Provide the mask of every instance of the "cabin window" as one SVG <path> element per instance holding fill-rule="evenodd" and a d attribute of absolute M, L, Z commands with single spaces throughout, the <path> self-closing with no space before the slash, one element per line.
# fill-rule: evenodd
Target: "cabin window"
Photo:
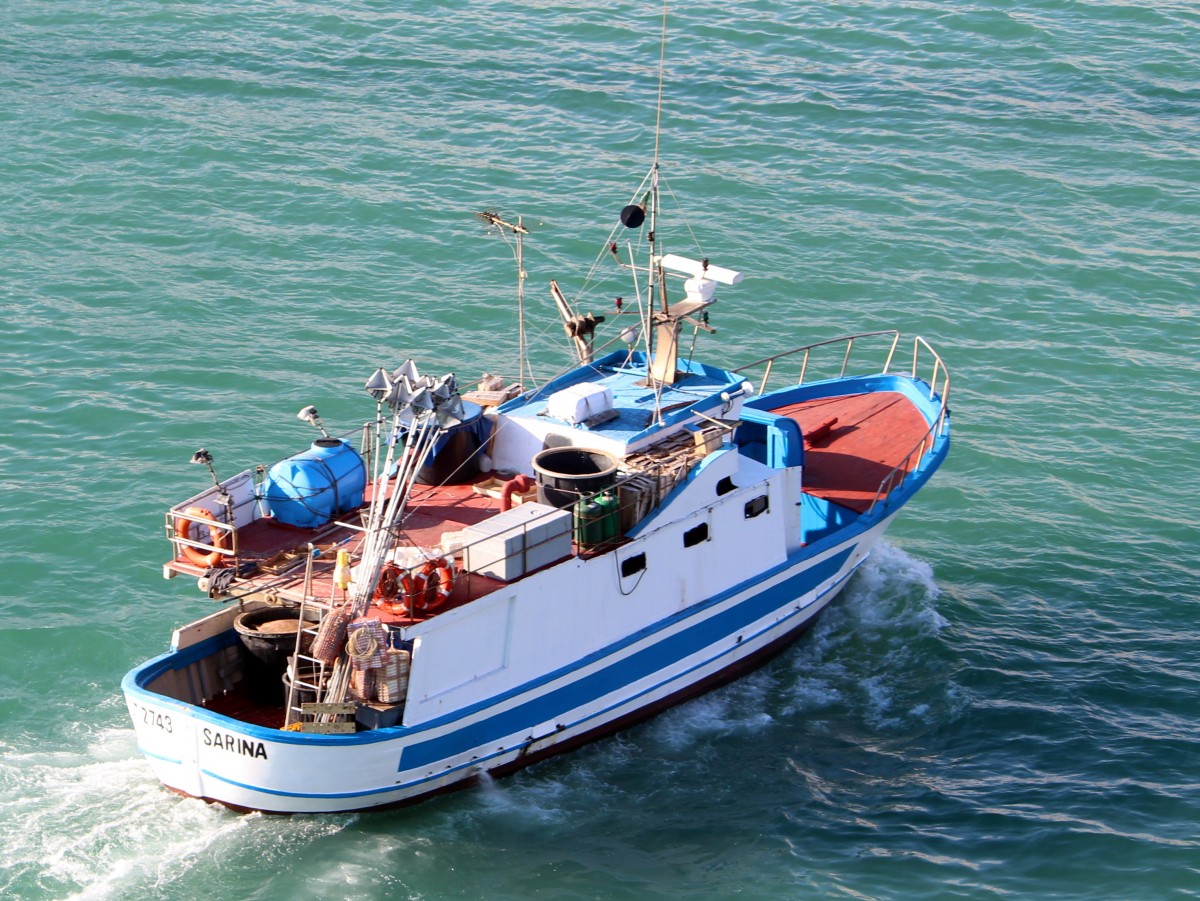
<path fill-rule="evenodd" d="M 719 480 L 716 486 L 716 494 L 719 496 L 725 495 L 737 489 L 731 477 L 725 476 Z"/>
<path fill-rule="evenodd" d="M 645 553 L 638 553 L 627 558 L 621 561 L 621 573 L 622 577 L 629 577 L 645 569 L 646 567 L 646 557 Z"/>
<path fill-rule="evenodd" d="M 745 508 L 745 518 L 747 519 L 756 517 L 769 510 L 769 499 L 767 495 L 763 495 L 755 498 L 746 503 Z"/>
<path fill-rule="evenodd" d="M 708 524 L 705 522 L 685 531 L 683 537 L 683 543 L 684 547 L 691 547 L 704 542 L 708 540 L 709 534 Z"/>

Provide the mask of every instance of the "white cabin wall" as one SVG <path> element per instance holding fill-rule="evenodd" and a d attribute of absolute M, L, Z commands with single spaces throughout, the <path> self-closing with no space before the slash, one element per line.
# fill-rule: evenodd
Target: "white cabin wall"
<path fill-rule="evenodd" d="M 716 466 L 693 481 L 687 498 L 678 496 L 679 508 L 693 511 L 681 520 L 660 519 L 661 525 L 610 553 L 589 559 L 572 558 L 481 599 L 406 630 L 407 636 L 416 637 L 404 723 L 411 726 L 527 685 L 712 596 L 739 584 L 751 573 L 762 573 L 784 562 L 787 552 L 783 534 L 786 515 L 781 474 L 747 460 L 770 475 L 718 498 L 714 487 L 727 467 Z M 701 522 L 708 522 L 709 538 L 694 547 L 683 547 L 683 533 Z M 629 577 L 620 576 L 620 562 L 640 553 L 646 554 L 646 569 Z M 765 493 L 771 498 L 768 511 L 747 520 L 745 503 Z M 735 471 L 741 454 L 728 454 Z"/>
<path fill-rule="evenodd" d="M 494 470 L 534 475 L 530 464 L 531 458 L 543 449 L 545 437 L 549 430 L 549 424 L 521 418 L 509 417 L 502 414 L 496 414 L 494 431 L 489 450 Z"/>
<path fill-rule="evenodd" d="M 802 467 L 797 466 L 787 468 L 781 471 L 782 477 L 780 486 L 784 516 L 783 534 L 789 554 L 797 552 L 803 545 L 801 524 L 802 498 Z"/>

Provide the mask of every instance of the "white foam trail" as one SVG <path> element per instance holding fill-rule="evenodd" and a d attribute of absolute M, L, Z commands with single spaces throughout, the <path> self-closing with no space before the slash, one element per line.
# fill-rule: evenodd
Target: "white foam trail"
<path fill-rule="evenodd" d="M 202 858 L 207 863 L 216 849 L 237 847 L 254 832 L 288 829 L 290 841 L 305 841 L 341 828 L 348 820 L 292 820 L 237 814 L 215 805 L 171 795 L 158 782 L 138 752 L 132 729 L 109 727 L 89 737 L 85 748 L 79 751 L 46 751 L 23 749 L 8 742 L 0 745 L 0 843 L 6 852 L 0 875 L 0 895 L 22 897 L 36 889 L 36 895 L 75 899 L 79 901 L 143 896 L 189 873 Z"/>
<path fill-rule="evenodd" d="M 772 684 L 771 678 L 762 671 L 740 679 L 725 687 L 666 712 L 651 723 L 646 731 L 649 739 L 664 746 L 668 752 L 678 752 L 692 746 L 696 741 L 734 734 L 752 734 L 769 727 L 775 721 L 767 709 L 769 705 L 767 696 Z"/>
<path fill-rule="evenodd" d="M 538 828 L 556 823 L 564 823 L 570 815 L 564 807 L 564 801 L 572 792 L 566 779 L 547 776 L 545 767 L 537 767 L 540 778 L 519 778 L 498 780 L 486 775 L 481 779 L 479 790 L 482 808 L 489 818 L 505 822 L 509 828 L 520 828 L 533 825 Z"/>
<path fill-rule="evenodd" d="M 936 662 L 937 634 L 947 623 L 935 608 L 939 592 L 930 566 L 888 543 L 880 543 L 841 596 L 829 607 L 792 659 L 796 678 L 790 694 L 789 712 L 811 714 L 843 705 L 857 711 L 872 728 L 896 728 L 914 720 L 926 720 L 933 710 L 929 697 L 917 698 L 915 694 L 929 695 L 931 683 L 939 686 L 935 697 L 945 702 L 954 688 L 941 681 Z"/>

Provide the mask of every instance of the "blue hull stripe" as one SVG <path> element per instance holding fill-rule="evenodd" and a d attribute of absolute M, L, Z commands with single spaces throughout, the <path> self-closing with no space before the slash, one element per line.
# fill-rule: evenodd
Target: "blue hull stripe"
<path fill-rule="evenodd" d="M 685 629 L 585 677 L 502 712 L 425 741 L 404 748 L 398 770 L 428 766 L 546 722 L 630 684 L 650 676 L 746 628 L 758 620 L 800 598 L 839 572 L 855 547 L 851 544 L 836 554 L 719 614 L 714 614 Z M 154 701 L 174 704 L 227 727 L 223 717 L 185 703 L 162 698 L 141 687 L 164 670 L 173 669 L 199 659 L 237 640 L 232 630 L 181 651 L 172 652 L 150 661 L 126 675 L 124 689 L 149 694 Z M 354 797 L 399 791 L 479 763 L 513 749 L 499 747 L 471 761 L 396 786 L 342 793 L 295 793 L 240 783 L 205 769 L 204 776 L 266 794 L 296 797 Z M 381 730 L 349 736 L 293 735 L 239 723 L 245 732 L 263 732 L 268 739 L 325 744 L 320 739 L 397 740 L 405 730 Z M 636 695 L 620 698 L 614 706 L 620 706 L 687 675 L 691 670 L 672 675 Z M 729 648 L 690 669 L 701 667 L 733 650 Z M 803 611 L 797 610 L 784 617 L 784 622 Z M 150 755 L 171 763 L 180 763 L 158 755 Z M 743 636 L 749 640 L 766 629 Z M 831 590 L 845 583 L 842 577 Z"/>
<path fill-rule="evenodd" d="M 429 775 L 391 786 L 345 792 L 315 792 L 311 793 L 284 791 L 236 781 L 221 774 L 202 769 L 203 776 L 240 788 L 274 796 L 310 799 L 356 798 L 410 791 L 418 786 L 463 770 L 479 766 L 494 758 L 503 756 L 522 744 L 499 749 L 491 753 Z M 672 681 L 676 681 L 731 653 L 735 648 L 728 648 L 683 671 L 661 681 L 632 696 L 625 698 L 604 710 L 565 725 L 572 727 L 591 719 L 602 717 L 616 708 L 653 692 Z M 763 628 L 746 638 L 752 639 L 805 612 L 805 609 L 792 611 L 777 623 Z M 825 597 L 843 587 L 851 574 L 847 573 L 818 597 Z"/>
<path fill-rule="evenodd" d="M 399 770 L 426 766 L 502 739 L 525 728 L 530 728 L 649 676 L 713 644 L 807 593 L 838 572 L 853 550 L 847 549 L 719 614 L 714 615 L 651 646 L 576 681 L 490 717 L 472 723 L 441 736 L 408 746 L 403 750 Z"/>

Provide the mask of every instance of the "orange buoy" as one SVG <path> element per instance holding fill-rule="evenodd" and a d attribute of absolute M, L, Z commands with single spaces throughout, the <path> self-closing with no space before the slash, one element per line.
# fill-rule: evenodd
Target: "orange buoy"
<path fill-rule="evenodd" d="M 193 546 L 185 544 L 180 546 L 185 559 L 198 566 L 209 567 L 218 565 L 225 555 L 227 537 L 225 529 L 215 528 L 218 522 L 210 510 L 196 505 L 186 509 L 181 517 L 176 518 L 175 532 L 177 537 L 187 540 L 200 540 L 191 538 L 191 526 L 193 521 L 211 523 L 209 530 L 211 543 L 217 550 L 206 553 Z"/>

